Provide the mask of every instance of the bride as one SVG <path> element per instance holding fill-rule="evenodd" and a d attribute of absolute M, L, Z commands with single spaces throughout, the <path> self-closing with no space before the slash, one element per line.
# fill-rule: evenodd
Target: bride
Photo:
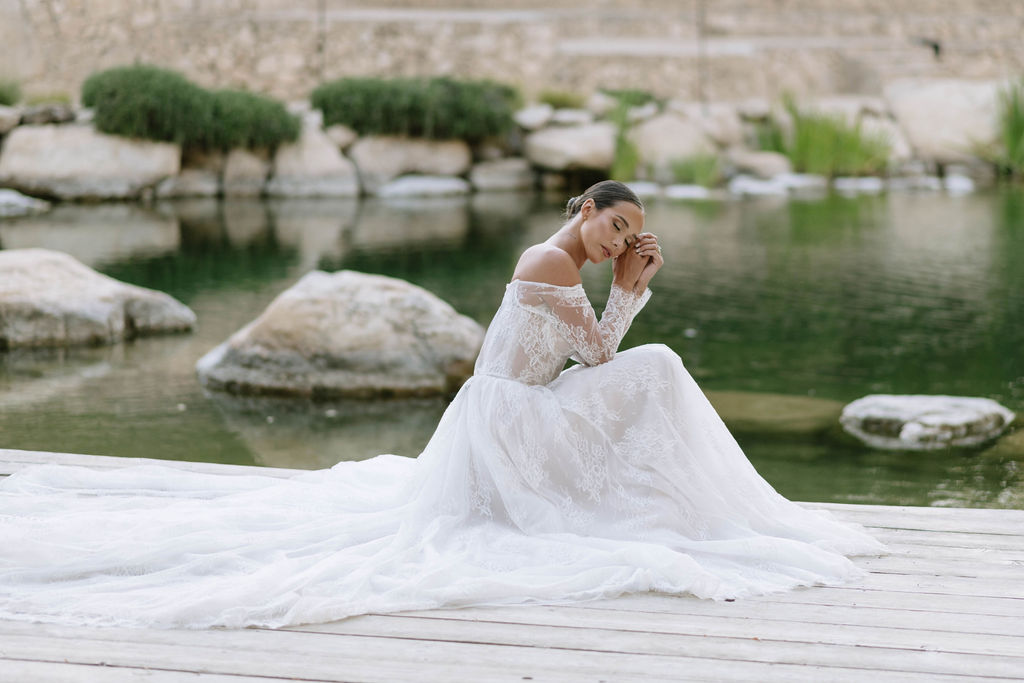
<path fill-rule="evenodd" d="M 103 472 L 77 467 L 44 465 L 22 470 L 0 484 L 0 618 L 80 624 L 171 627 L 274 626 L 333 620 L 357 614 L 443 607 L 581 601 L 646 590 L 724 600 L 809 585 L 842 583 L 861 574 L 844 555 L 881 552 L 882 546 L 866 533 L 783 499 L 757 474 L 674 352 L 660 344 L 616 352 L 619 342 L 651 294 L 647 285 L 664 262 L 655 236 L 644 231 L 644 206 L 626 185 L 605 180 L 568 202 L 567 221 L 551 238 L 524 251 L 486 336 L 473 374 L 452 402 L 422 454 L 415 459 L 384 455 L 290 478 L 199 474 L 164 466 L 139 465 Z M 580 267 L 612 258 L 614 275 L 607 306 L 598 321 L 580 283 Z M 579 363 L 562 370 L 570 356 Z"/>

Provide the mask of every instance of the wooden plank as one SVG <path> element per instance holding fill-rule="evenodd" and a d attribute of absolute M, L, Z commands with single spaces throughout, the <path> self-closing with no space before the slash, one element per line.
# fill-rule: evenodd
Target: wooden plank
<path fill-rule="evenodd" d="M 592 623 L 602 623 L 626 630 L 657 630 L 653 627 L 666 614 L 674 620 L 686 620 L 692 617 L 711 617 L 756 623 L 766 628 L 774 628 L 776 622 L 792 622 L 820 627 L 864 626 L 972 634 L 988 634 L 1024 638 L 1024 619 L 1007 615 L 968 614 L 938 609 L 900 609 L 843 605 L 824 605 L 801 603 L 767 604 L 750 600 L 727 603 L 695 599 L 661 597 L 657 600 L 631 601 L 631 595 L 619 599 L 574 605 L 540 606 L 473 607 L 450 610 L 429 610 L 402 612 L 400 616 L 420 616 L 452 619 L 555 624 L 555 617 L 568 621 L 568 626 Z M 295 626 L 288 629 L 306 630 L 309 626 Z M 624 608 L 623 602 L 634 603 Z"/>
<path fill-rule="evenodd" d="M 728 681 L 855 681 L 859 683 L 876 680 L 879 671 L 858 667 L 821 667 L 804 663 L 764 662 L 688 656 L 627 655 L 620 653 L 596 652 L 366 637 L 351 637 L 277 631 L 237 631 L 177 632 L 166 642 L 135 642 L 165 632 L 130 630 L 97 629 L 65 634 L 63 649 L 54 649 L 54 637 L 4 634 L 3 650 L 17 650 L 21 657 L 52 661 L 144 667 L 193 672 L 370 683 L 476 681 L 492 683 L 518 682 L 525 680 L 571 683 L 615 680 L 678 681 L 682 671 L 689 680 Z M 886 671 L 885 681 L 963 680 L 960 675 L 938 672 Z M 251 637 L 248 643 L 225 642 L 228 635 Z M 984 673 L 973 673 L 975 681 Z"/>
<path fill-rule="evenodd" d="M 833 509 L 822 504 L 822 508 L 830 510 L 841 520 L 861 524 L 868 527 L 909 529 L 937 531 L 956 531 L 1021 536 L 1024 532 L 1024 510 L 952 508 L 917 508 L 897 506 L 864 506 L 865 510 L 848 508 Z M 818 506 L 810 504 L 802 504 L 811 509 Z"/>
<path fill-rule="evenodd" d="M 997 549 L 991 548 L 971 548 L 940 546 L 930 546 L 914 544 L 890 543 L 887 547 L 887 557 L 949 561 L 968 565 L 991 566 L 1009 566 L 1024 567 L 1024 549 L 1018 550 Z"/>
<path fill-rule="evenodd" d="M 1024 637 L 1004 635 L 961 633 L 930 630 L 920 624 L 915 628 L 896 628 L 885 626 L 828 625 L 806 622 L 741 619 L 726 616 L 615 612 L 614 616 L 594 610 L 531 609 L 506 611 L 498 616 L 475 613 L 476 618 L 470 619 L 459 611 L 429 615 L 368 615 L 332 623 L 290 628 L 294 631 L 407 638 L 417 638 L 429 633 L 431 639 L 459 642 L 472 642 L 598 650 L 602 643 L 614 641 L 616 650 L 630 653 L 677 654 L 671 637 L 687 636 L 750 639 L 766 643 L 787 644 L 800 643 L 817 645 L 871 648 L 899 648 L 926 651 L 1019 657 L 1024 667 Z"/>
<path fill-rule="evenodd" d="M 342 636 L 320 633 L 252 630 L 195 632 L 109 629 L 79 630 L 49 627 L 42 636 L 0 625 L 5 656 L 44 661 L 47 655 L 71 662 L 181 669 L 209 673 L 236 673 L 244 675 L 291 676 L 331 680 L 382 680 L 405 675 L 407 680 L 428 681 L 422 674 L 429 668 L 437 680 L 520 680 L 523 676 L 554 675 L 564 671 L 605 677 L 611 674 L 669 680 L 677 679 L 680 671 L 693 672 L 695 678 L 740 679 L 764 669 L 739 664 L 806 666 L 829 669 L 820 680 L 835 680 L 831 668 L 881 672 L 913 674 L 1010 677 L 1021 670 L 1024 658 L 995 655 L 978 655 L 889 648 L 826 646 L 813 644 L 702 636 L 670 636 L 637 633 L 629 645 L 644 654 L 623 651 L 623 631 L 611 637 L 588 629 L 547 629 L 531 626 L 525 637 L 536 645 L 453 642 L 416 637 Z M 561 638 L 559 647 L 551 646 L 552 637 Z M 55 648 L 55 638 L 65 641 Z"/>
<path fill-rule="evenodd" d="M 1020 584 L 1013 597 L 1024 597 L 1024 564 L 1010 560 L 1005 561 L 979 562 L 896 555 L 887 555 L 882 557 L 857 558 L 856 565 L 873 573 L 895 573 L 911 575 L 925 575 L 947 577 L 965 577 L 969 578 L 1001 580 Z"/>
<path fill-rule="evenodd" d="M 0 681 L 11 683 L 138 683 L 142 681 L 149 683 L 181 683 L 187 681 L 198 683 L 278 683 L 281 677 L 247 676 L 194 673 L 177 670 L 164 670 L 145 667 L 124 667 L 102 664 L 98 665 L 4 659 L 0 659 Z M 326 683 L 326 679 L 293 678 L 287 680 L 314 683 Z"/>
<path fill-rule="evenodd" d="M 983 548 L 997 550 L 1024 550 L 1024 536 L 1017 536 L 1001 534 L 989 534 L 969 532 L 952 532 L 882 528 L 872 528 L 869 533 L 884 544 L 918 545 L 933 547 L 968 548 Z"/>

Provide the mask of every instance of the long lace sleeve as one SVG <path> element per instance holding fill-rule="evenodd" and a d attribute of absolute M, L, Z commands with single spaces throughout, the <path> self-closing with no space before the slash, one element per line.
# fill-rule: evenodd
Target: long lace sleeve
<path fill-rule="evenodd" d="M 571 345 L 574 350 L 572 358 L 586 365 L 596 365 L 610 361 L 614 356 L 634 317 L 643 307 L 651 296 L 651 291 L 647 288 L 643 294 L 636 294 L 613 283 L 605 309 L 599 321 L 582 287 L 570 288 L 546 294 L 543 298 L 557 320 L 556 325 L 559 332 Z"/>

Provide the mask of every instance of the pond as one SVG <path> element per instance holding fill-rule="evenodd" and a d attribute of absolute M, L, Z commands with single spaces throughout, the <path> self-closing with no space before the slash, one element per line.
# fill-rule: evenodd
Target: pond
<path fill-rule="evenodd" d="M 271 300 L 312 268 L 349 269 L 393 275 L 425 287 L 486 326 L 522 248 L 547 237 L 560 223 L 557 198 L 516 194 L 412 201 L 287 200 L 278 202 L 190 200 L 145 207 L 125 204 L 63 205 L 43 217 L 0 222 L 0 248 L 44 247 L 63 250 L 114 278 L 168 292 L 190 306 L 199 316 L 195 334 L 144 339 L 114 347 L 0 354 L 0 447 L 305 468 L 312 469 L 386 452 L 416 456 L 445 408 L 444 401 L 311 403 L 303 401 L 240 400 L 204 393 L 193 374 L 196 360 L 262 311 Z M 846 401 L 871 393 L 926 393 L 992 397 L 1018 413 L 1024 405 L 1024 192 L 1008 189 L 962 196 L 921 194 L 693 203 L 649 201 L 646 226 L 660 236 L 668 264 L 651 285 L 656 294 L 635 322 L 623 346 L 659 341 L 673 348 L 705 390 L 764 392 Z M 784 495 L 801 500 L 890 504 L 1024 507 L 1024 477 L 1017 462 L 972 451 L 885 453 L 842 443 L 736 434 L 757 469 Z M 599 311 L 606 297 L 611 270 L 606 265 L 584 268 L 584 283 Z"/>

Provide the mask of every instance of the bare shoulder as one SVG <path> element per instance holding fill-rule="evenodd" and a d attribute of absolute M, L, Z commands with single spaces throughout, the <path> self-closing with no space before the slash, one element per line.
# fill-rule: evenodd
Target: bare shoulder
<path fill-rule="evenodd" d="M 542 243 L 533 246 L 524 251 L 514 271 L 513 279 L 546 283 L 559 286 L 572 286 L 581 283 L 580 272 L 572 258 L 568 253 L 559 248 L 548 244 Z"/>

